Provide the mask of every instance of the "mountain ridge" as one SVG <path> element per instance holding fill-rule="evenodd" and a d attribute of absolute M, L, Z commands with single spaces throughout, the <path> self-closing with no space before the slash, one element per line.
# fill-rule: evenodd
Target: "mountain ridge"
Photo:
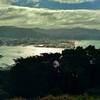
<path fill-rule="evenodd" d="M 33 39 L 47 39 L 45 38 L 53 40 L 55 39 L 59 39 L 57 40 L 62 39 L 66 40 L 64 39 L 79 40 L 88 40 L 86 39 L 90 40 L 88 39 L 92 40 L 96 40 L 100 39 L 100 30 L 94 29 L 78 28 L 79 27 L 70 29 L 65 28 L 61 28 L 57 29 L 58 28 L 54 29 L 49 29 L 33 28 L 23 28 L 12 26 L 0 26 L 0 38 L 9 38 L 22 39 L 26 39 L 24 38 L 28 39 L 26 38 Z"/>

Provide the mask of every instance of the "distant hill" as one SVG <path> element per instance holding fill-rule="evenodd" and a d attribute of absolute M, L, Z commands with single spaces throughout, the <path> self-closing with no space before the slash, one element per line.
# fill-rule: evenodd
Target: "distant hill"
<path fill-rule="evenodd" d="M 38 39 L 42 38 L 46 38 L 46 35 L 35 31 L 34 29 L 27 28 L 23 28 L 8 26 L 1 26 L 0 29 L 0 37 L 3 38 L 9 38 L 18 39 L 22 39 L 33 38 L 34 40 L 34 38 Z"/>
<path fill-rule="evenodd" d="M 7 38 L 5 39 L 9 38 L 12 39 L 10 38 L 15 39 L 38 39 L 36 40 L 40 39 L 57 40 L 62 39 L 66 40 L 64 39 L 79 40 L 96 40 L 100 39 L 100 30 L 92 29 L 79 28 L 65 29 L 48 29 L 32 28 L 23 28 L 8 26 L 1 26 L 0 29 L 0 38 Z"/>
<path fill-rule="evenodd" d="M 100 30 L 92 29 L 78 28 L 67 29 L 63 28 L 65 29 L 52 29 L 42 30 L 40 31 L 46 34 L 49 34 L 49 36 L 55 39 L 65 39 L 80 40 L 96 40 L 100 39 Z"/>

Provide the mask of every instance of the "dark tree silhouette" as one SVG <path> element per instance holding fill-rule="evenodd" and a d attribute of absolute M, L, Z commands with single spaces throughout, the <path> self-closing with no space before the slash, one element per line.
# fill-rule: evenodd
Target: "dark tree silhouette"
<path fill-rule="evenodd" d="M 76 94 L 87 92 L 91 89 L 93 88 L 100 89 L 100 49 L 96 49 L 95 47 L 90 45 L 91 46 L 89 46 L 85 48 L 79 47 L 72 49 L 67 49 L 63 51 L 62 50 L 62 54 L 57 53 L 53 54 L 52 53 L 50 54 L 45 53 L 40 55 L 41 56 L 35 56 L 26 58 L 22 58 L 15 60 L 16 64 L 12 67 L 10 71 L 11 81 L 11 93 L 9 93 L 13 96 L 34 97 L 32 96 L 43 96 L 51 94 L 56 95 L 67 93 Z"/>

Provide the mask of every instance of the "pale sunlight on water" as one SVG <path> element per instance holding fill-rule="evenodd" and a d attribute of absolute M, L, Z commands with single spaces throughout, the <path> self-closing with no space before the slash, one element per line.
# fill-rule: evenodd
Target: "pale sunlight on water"
<path fill-rule="evenodd" d="M 42 53 L 56 53 L 56 52 L 60 53 L 66 48 L 54 48 L 40 47 L 35 47 L 32 45 L 28 46 L 0 46 L 0 55 L 4 56 L 0 58 L 0 67 L 8 67 L 10 65 L 14 64 L 14 60 L 12 59 L 16 59 L 22 57 L 24 58 L 27 57 L 41 54 Z M 94 41 L 96 40 L 92 41 L 87 41 L 89 40 L 86 41 L 82 40 L 80 41 L 76 41 L 75 44 L 76 48 L 78 46 L 87 47 L 89 45 L 93 45 L 97 48 L 100 48 L 100 41 Z"/>
<path fill-rule="evenodd" d="M 53 53 L 60 52 L 61 53 L 63 49 L 64 48 L 49 48 L 41 47 L 43 48 L 31 46 L 1 46 L 0 49 L 0 55 L 4 56 L 1 58 L 0 59 L 0 67 L 6 67 L 6 66 L 14 64 L 14 60 L 12 59 L 20 58 L 21 57 L 25 57 L 23 58 L 35 55 L 38 55 L 42 53 Z"/>

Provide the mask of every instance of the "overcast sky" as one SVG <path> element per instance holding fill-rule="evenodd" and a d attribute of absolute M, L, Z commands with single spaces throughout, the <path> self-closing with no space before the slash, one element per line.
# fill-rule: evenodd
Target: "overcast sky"
<path fill-rule="evenodd" d="M 6 26 L 31 27 L 48 28 L 69 28 L 78 27 L 83 28 L 96 29 L 100 30 L 100 1 L 98 0 L 0 0 L 0 26 Z"/>

